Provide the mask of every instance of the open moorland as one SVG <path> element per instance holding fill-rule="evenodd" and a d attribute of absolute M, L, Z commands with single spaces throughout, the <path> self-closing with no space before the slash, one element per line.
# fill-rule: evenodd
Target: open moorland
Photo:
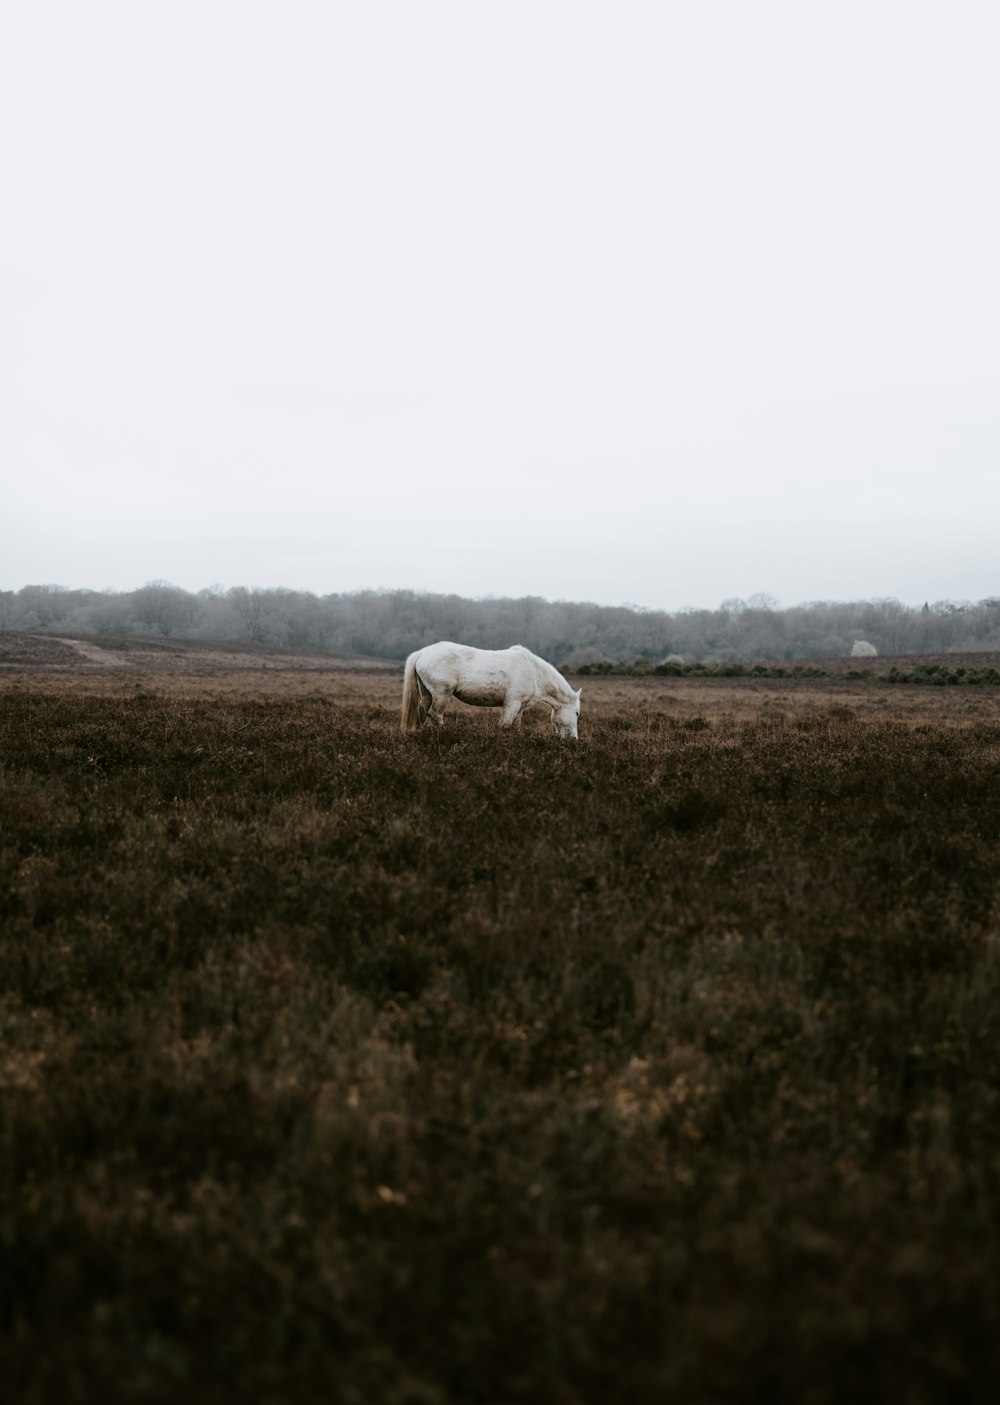
<path fill-rule="evenodd" d="M 870 679 L 586 678 L 579 744 L 558 743 L 542 716 L 498 735 L 494 714 L 455 707 L 445 730 L 403 736 L 397 727 L 401 666 L 257 649 L 0 635 L 0 1371 L 11 1401 L 311 1401 L 398 1405 L 637 1402 L 988 1402 L 1000 1392 L 1000 688 L 893 686 Z"/>

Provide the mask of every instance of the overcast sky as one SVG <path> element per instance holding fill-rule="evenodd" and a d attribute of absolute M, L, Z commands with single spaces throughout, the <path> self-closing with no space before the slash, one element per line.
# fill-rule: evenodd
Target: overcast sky
<path fill-rule="evenodd" d="M 1000 81 L 1000 8 L 994 3 L 723 2 L 344 0 L 10 1 L 0 27 L 0 589 L 41 582 L 126 589 L 159 577 L 193 590 L 216 582 L 333 591 L 379 586 L 681 607 L 768 591 L 782 602 L 893 595 L 909 603 L 1000 594 Z"/>

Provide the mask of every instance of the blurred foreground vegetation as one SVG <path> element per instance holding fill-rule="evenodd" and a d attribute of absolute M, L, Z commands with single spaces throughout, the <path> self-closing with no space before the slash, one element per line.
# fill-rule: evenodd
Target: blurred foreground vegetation
<path fill-rule="evenodd" d="M 995 1401 L 1000 1390 L 1000 984 L 997 837 L 1000 832 L 1000 723 L 948 724 L 939 715 L 859 717 L 845 705 L 738 716 L 717 706 L 623 706 L 584 716 L 580 745 L 561 745 L 544 729 L 497 735 L 494 716 L 455 716 L 443 732 L 401 736 L 394 711 L 315 698 L 251 702 L 16 693 L 0 709 L 0 1377 L 12 1402 L 105 1401 L 601 1402 Z"/>

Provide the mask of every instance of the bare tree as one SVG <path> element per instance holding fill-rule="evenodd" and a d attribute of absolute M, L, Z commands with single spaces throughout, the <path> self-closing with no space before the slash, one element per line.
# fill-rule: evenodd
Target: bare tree
<path fill-rule="evenodd" d="M 193 622 L 188 593 L 168 582 L 160 580 L 149 582 L 131 594 L 131 605 L 136 622 L 147 630 L 167 636 L 191 626 Z"/>
<path fill-rule="evenodd" d="M 845 656 L 856 638 L 867 639 L 883 654 L 1000 648 L 1000 597 L 971 602 L 939 601 L 916 610 L 894 599 L 806 602 L 784 609 L 767 593 L 725 599 L 717 609 L 650 610 L 635 605 L 601 606 L 590 602 L 548 601 L 536 596 L 473 598 L 408 590 L 367 590 L 321 596 L 291 589 L 214 586 L 193 594 L 164 581 L 152 581 L 132 592 L 69 591 L 55 585 L 38 585 L 0 594 L 0 628 L 107 633 L 150 632 L 183 637 L 232 638 L 400 658 L 432 640 L 449 638 L 483 647 L 503 647 L 518 642 L 552 660 L 564 660 L 582 650 L 585 656 L 624 662 L 640 658 L 656 662 L 673 653 L 690 661 L 729 660 L 744 662 Z"/>

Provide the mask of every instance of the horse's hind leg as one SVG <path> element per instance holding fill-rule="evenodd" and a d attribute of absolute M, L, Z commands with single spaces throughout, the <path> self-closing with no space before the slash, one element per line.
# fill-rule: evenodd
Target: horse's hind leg
<path fill-rule="evenodd" d="M 443 725 L 445 710 L 453 694 L 453 688 L 435 680 L 426 683 L 421 680 L 427 690 L 429 699 L 426 716 L 427 720 L 435 723 L 439 726 Z"/>

